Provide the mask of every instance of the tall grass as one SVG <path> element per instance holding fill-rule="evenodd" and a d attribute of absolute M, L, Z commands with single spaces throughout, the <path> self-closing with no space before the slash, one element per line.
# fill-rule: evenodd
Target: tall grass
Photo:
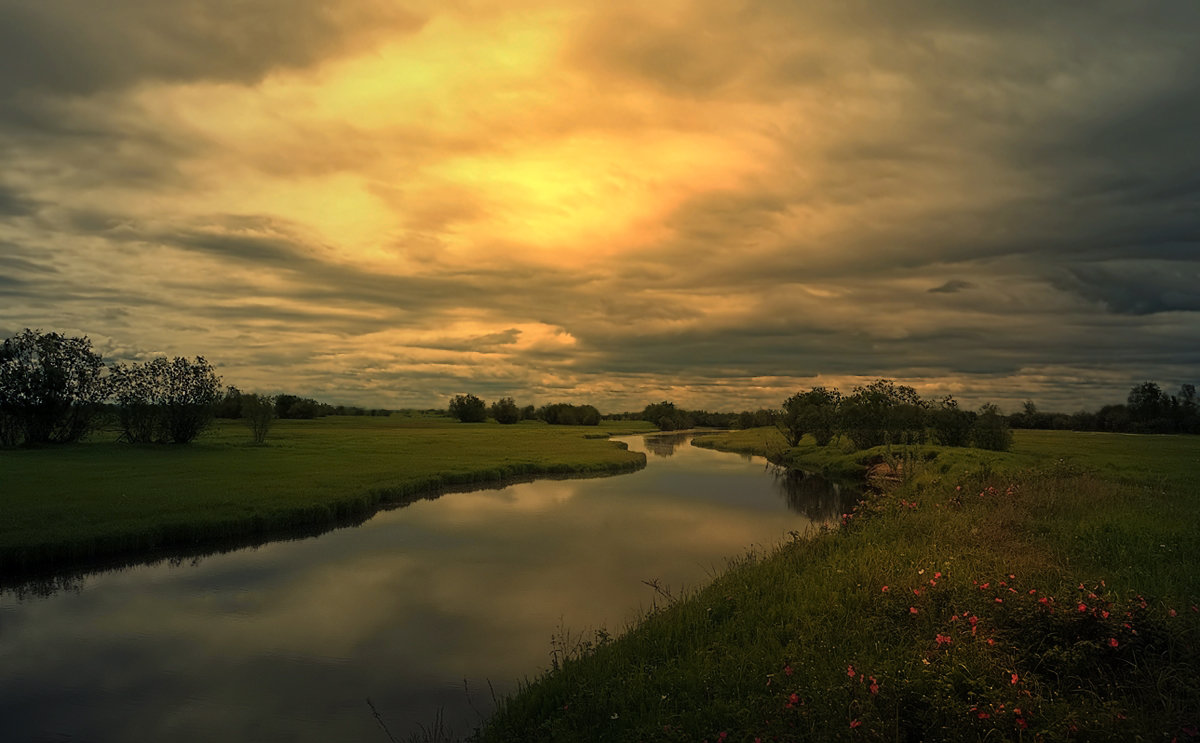
<path fill-rule="evenodd" d="M 504 703 L 479 740 L 738 741 L 856 740 L 1190 740 L 1200 734 L 1200 498 L 1188 460 L 1200 452 L 1200 439 L 1123 437 L 1119 442 L 1089 434 L 1019 434 L 1013 454 L 1000 455 L 936 449 L 911 476 L 868 499 L 837 529 L 782 545 L 769 555 L 747 555 L 705 589 L 651 613 L 619 638 L 583 647 Z M 849 456 L 862 470 L 872 454 L 824 453 L 805 462 L 802 448 L 782 455 L 819 470 Z M 763 431 L 733 434 L 740 445 Z"/>

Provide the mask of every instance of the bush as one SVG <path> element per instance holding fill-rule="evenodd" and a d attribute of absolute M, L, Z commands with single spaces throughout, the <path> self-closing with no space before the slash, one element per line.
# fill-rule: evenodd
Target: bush
<path fill-rule="evenodd" d="M 275 417 L 275 400 L 271 396 L 255 394 L 241 394 L 240 399 L 240 417 L 251 430 L 254 443 L 259 444 L 264 444 L 268 432 Z"/>
<path fill-rule="evenodd" d="M 987 403 L 982 406 L 972 428 L 971 436 L 975 447 L 983 449 L 998 451 L 1008 451 L 1012 444 L 1012 434 L 1007 421 L 994 404 Z"/>
<path fill-rule="evenodd" d="M 118 405 L 118 420 L 122 430 L 121 438 L 132 443 L 189 443 L 211 424 L 217 404 L 222 400 L 220 380 L 210 364 L 201 356 L 191 361 L 180 356 L 171 360 L 161 357 L 148 362 L 114 366 L 112 371 L 113 389 Z"/>
<path fill-rule="evenodd" d="M 468 423 L 485 422 L 487 415 L 487 407 L 483 400 L 471 394 L 455 396 L 449 403 L 449 414 L 457 419 L 461 422 Z"/>
<path fill-rule="evenodd" d="M 506 397 L 495 402 L 491 407 L 491 411 L 492 417 L 502 424 L 515 424 L 521 420 L 521 411 L 516 405 L 512 397 Z"/>
<path fill-rule="evenodd" d="M 108 382 L 102 375 L 104 365 L 100 356 L 93 351 L 89 339 L 26 329 L 21 333 L 5 340 L 0 349 L 0 445 L 77 442 L 90 431 L 108 393 Z"/>
<path fill-rule="evenodd" d="M 975 414 L 970 411 L 962 410 L 952 396 L 948 395 L 940 401 L 937 408 L 930 411 L 929 417 L 934 431 L 934 435 L 938 443 L 944 446 L 965 447 L 970 444 L 972 428 L 975 421 Z"/>

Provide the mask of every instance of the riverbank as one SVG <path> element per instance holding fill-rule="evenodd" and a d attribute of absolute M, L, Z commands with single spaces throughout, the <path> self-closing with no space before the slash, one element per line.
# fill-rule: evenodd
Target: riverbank
<path fill-rule="evenodd" d="M 512 425 L 459 423 L 437 418 L 390 416 L 276 421 L 265 447 L 248 444 L 249 432 L 235 421 L 221 421 L 212 432 L 189 446 L 129 446 L 102 434 L 83 444 L 23 450 L 0 450 L 3 520 L 0 525 L 0 583 L 9 583 L 34 574 L 71 569 L 98 561 L 130 559 L 182 548 L 224 547 L 245 539 L 248 543 L 316 531 L 367 518 L 378 509 L 434 494 L 444 488 L 540 476 L 590 476 L 633 471 L 645 465 L 645 457 L 606 439 L 609 434 L 651 429 L 636 422 L 603 423 L 600 427 L 550 426 L 535 422 Z"/>
<path fill-rule="evenodd" d="M 1195 740 L 1200 734 L 1200 445 L 1198 437 L 1140 436 L 1018 431 L 1013 451 L 1004 454 L 927 446 L 910 454 L 908 472 L 887 491 L 868 500 L 839 527 L 736 562 L 709 587 L 652 613 L 618 639 L 579 644 L 547 674 L 507 701 L 479 736 L 479 740 L 632 740 L 787 741 L 819 739 L 951 740 L 1002 739 L 1079 740 Z M 821 450 L 810 442 L 788 451 L 769 428 L 706 436 L 700 445 L 762 455 L 825 474 L 861 473 L 887 453 Z"/>

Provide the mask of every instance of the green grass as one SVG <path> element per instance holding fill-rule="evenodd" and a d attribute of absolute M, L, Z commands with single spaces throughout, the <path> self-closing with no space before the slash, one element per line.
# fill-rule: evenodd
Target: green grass
<path fill-rule="evenodd" d="M 638 429 L 638 422 L 607 423 L 597 427 L 550 426 L 532 422 L 509 426 L 494 424 L 460 424 L 444 418 L 396 417 L 334 417 L 305 421 L 277 421 L 264 447 L 250 444 L 250 432 L 238 423 L 222 421 L 199 441 L 187 446 L 118 444 L 111 434 L 99 434 L 90 442 L 72 446 L 0 450 L 0 575 L 12 576 L 104 558 L 210 544 L 247 537 L 283 535 L 294 529 L 320 527 L 367 516 L 382 505 L 401 502 L 451 486 L 540 475 L 599 474 L 632 470 L 644 465 L 644 457 L 595 436 Z"/>
<path fill-rule="evenodd" d="M 1200 471 L 1200 437 L 1140 436 L 1018 431 L 1013 451 L 1002 454 L 924 446 L 894 490 L 871 498 L 839 528 L 782 546 L 771 554 L 746 556 L 699 593 L 651 613 L 615 641 L 603 635 L 565 650 L 553 670 L 508 699 L 480 735 L 481 740 L 725 741 L 874 740 L 1195 740 L 1200 734 Z M 766 454 L 812 470 L 860 473 L 880 452 L 821 451 L 809 442 L 787 452 L 766 428 L 705 439 L 709 445 Z"/>

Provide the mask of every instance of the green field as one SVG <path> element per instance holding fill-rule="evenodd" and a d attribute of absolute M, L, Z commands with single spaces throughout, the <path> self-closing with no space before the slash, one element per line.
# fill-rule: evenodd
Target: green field
<path fill-rule="evenodd" d="M 744 556 L 710 586 L 685 599 L 657 609 L 614 641 L 604 634 L 569 644 L 550 672 L 507 701 L 478 737 L 484 741 L 555 740 L 651 741 L 948 740 L 1200 740 L 1200 437 L 1018 431 L 1011 453 L 931 447 L 890 456 L 910 466 L 888 492 L 872 497 L 839 528 L 796 540 L 770 554 Z M 808 440 L 788 451 L 770 428 L 715 435 L 706 445 L 764 454 L 806 469 L 861 477 L 867 464 L 889 457 L 888 451 L 821 450 Z"/>
<path fill-rule="evenodd" d="M 265 446 L 251 445 L 249 430 L 233 421 L 222 421 L 200 440 L 187 446 L 118 444 L 103 432 L 84 444 L 0 451 L 0 577 L 59 567 L 74 567 L 90 560 L 152 553 L 157 550 L 197 547 L 245 538 L 283 536 L 298 528 L 319 528 L 366 516 L 381 506 L 428 494 L 444 487 L 541 475 L 602 474 L 640 468 L 645 457 L 603 439 L 610 433 L 649 428 L 636 422 L 586 427 L 551 426 L 533 422 L 509 426 L 494 424 L 460 424 L 444 418 L 400 417 L 342 417 L 277 421 Z"/>

